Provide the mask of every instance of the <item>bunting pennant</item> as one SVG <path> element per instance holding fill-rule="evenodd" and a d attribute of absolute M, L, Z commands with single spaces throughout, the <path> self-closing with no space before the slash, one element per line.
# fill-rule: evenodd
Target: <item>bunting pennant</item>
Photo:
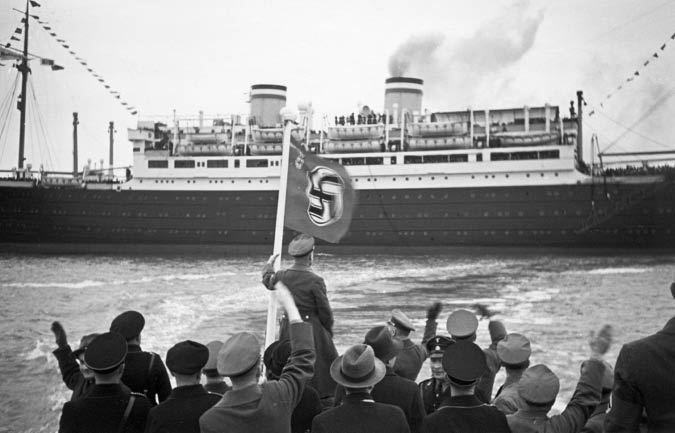
<path fill-rule="evenodd" d="M 57 35 L 56 33 L 52 32 L 50 32 L 50 35 L 54 37 L 58 36 Z"/>
<path fill-rule="evenodd" d="M 647 66 L 648 65 L 650 61 L 648 60 L 644 62 L 643 65 L 643 66 Z"/>
<path fill-rule="evenodd" d="M 658 53 L 654 52 L 656 53 L 652 53 L 654 54 L 652 55 L 654 58 L 658 58 L 658 56 L 659 58 Z"/>
<path fill-rule="evenodd" d="M 63 70 L 64 68 L 64 67 L 57 65 L 52 65 L 51 68 L 53 71 Z"/>
<path fill-rule="evenodd" d="M 43 29 L 50 30 L 51 30 L 51 27 L 47 26 L 42 26 L 45 28 Z"/>
<path fill-rule="evenodd" d="M 19 27 L 15 29 L 14 33 L 17 34 L 22 34 L 22 29 Z"/>
<path fill-rule="evenodd" d="M 41 65 L 54 65 L 54 60 L 50 59 L 42 58 L 41 61 Z"/>
<path fill-rule="evenodd" d="M 16 41 L 20 41 L 20 39 L 14 36 L 11 36 L 10 40 Z"/>
<path fill-rule="evenodd" d="M 38 2 L 34 0 L 30 0 L 29 3 L 30 1 L 31 6 L 35 7 L 39 7 L 41 6 Z"/>
<path fill-rule="evenodd" d="M 665 49 L 666 45 L 666 43 L 664 43 L 660 48 L 661 52 L 662 51 Z"/>

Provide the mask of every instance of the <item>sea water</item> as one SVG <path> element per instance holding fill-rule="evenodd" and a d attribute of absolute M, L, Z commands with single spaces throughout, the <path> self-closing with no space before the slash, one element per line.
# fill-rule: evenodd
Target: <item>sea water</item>
<path fill-rule="evenodd" d="M 553 411 L 561 411 L 572 394 L 578 378 L 580 364 L 589 354 L 588 333 L 610 323 L 615 330 L 615 341 L 605 359 L 613 364 L 622 344 L 658 331 L 675 312 L 675 303 L 668 289 L 675 276 L 675 260 L 672 253 L 646 250 L 494 249 L 472 248 L 395 251 L 328 249 L 319 247 L 314 270 L 325 278 L 335 318 L 335 342 L 340 352 L 362 340 L 369 328 L 386 322 L 393 307 L 403 310 L 417 327 L 411 338 L 418 341 L 422 338 L 427 307 L 437 300 L 444 304 L 437 326 L 440 334 L 447 334 L 445 323 L 450 311 L 481 302 L 497 310 L 508 331 L 525 334 L 532 342 L 532 364 L 545 363 L 561 378 L 561 390 Z M 190 339 L 205 343 L 215 339 L 224 340 L 237 331 L 253 331 L 263 342 L 269 294 L 260 283 L 260 269 L 267 256 L 263 253 L 215 253 L 196 250 L 171 254 L 137 253 L 105 254 L 26 254 L 0 253 L 0 418 L 0 432 L 57 432 L 61 408 L 71 393 L 62 382 L 53 352 L 56 347 L 49 325 L 57 319 L 65 327 L 71 347 L 76 348 L 83 334 L 107 331 L 111 320 L 122 311 L 133 309 L 142 312 L 146 318 L 141 347 L 165 357 L 168 349 L 177 342 Z M 490 344 L 486 320 L 480 322 L 477 342 L 484 347 Z M 429 368 L 425 363 L 417 381 L 429 377 Z M 498 373 L 495 389 L 503 382 L 504 373 Z"/>

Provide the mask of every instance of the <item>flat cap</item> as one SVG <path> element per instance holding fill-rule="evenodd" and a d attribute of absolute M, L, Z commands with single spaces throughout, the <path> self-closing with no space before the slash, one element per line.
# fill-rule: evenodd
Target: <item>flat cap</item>
<path fill-rule="evenodd" d="M 208 348 L 204 345 L 190 340 L 186 340 L 178 343 L 168 350 L 166 360 L 166 365 L 171 372 L 179 374 L 190 375 L 200 372 L 208 360 L 209 354 Z"/>
<path fill-rule="evenodd" d="M 550 403 L 554 402 L 559 391 L 560 385 L 558 377 L 546 366 L 542 364 L 538 364 L 527 369 L 523 374 L 518 384 L 518 393 L 523 399 L 529 402 L 539 404 Z"/>
<path fill-rule="evenodd" d="M 207 362 L 203 368 L 205 370 L 217 370 L 217 364 L 218 354 L 221 349 L 223 345 L 223 342 L 216 340 L 209 342 L 206 346 L 209 352 L 209 356 Z"/>
<path fill-rule="evenodd" d="M 372 348 L 376 357 L 385 363 L 398 355 L 403 348 L 403 342 L 397 338 L 395 338 L 386 326 L 376 326 L 369 330 L 365 336 L 364 343 Z"/>
<path fill-rule="evenodd" d="M 275 341 L 268 346 L 264 352 L 263 359 L 264 364 L 268 371 L 277 377 L 280 377 L 291 353 L 291 345 L 289 340 L 285 339 Z"/>
<path fill-rule="evenodd" d="M 300 234 L 293 239 L 289 244 L 288 249 L 288 253 L 292 256 L 296 257 L 305 255 L 312 251 L 314 247 L 315 242 L 314 237 L 306 234 Z"/>
<path fill-rule="evenodd" d="M 474 343 L 466 340 L 461 340 L 448 346 L 444 352 L 442 362 L 443 367 L 450 379 L 461 384 L 469 384 L 479 379 L 487 371 L 487 363 L 485 355 L 482 349 Z"/>
<path fill-rule="evenodd" d="M 91 370 L 95 372 L 104 373 L 110 372 L 124 362 L 127 352 L 127 343 L 123 336 L 118 333 L 113 332 L 109 332 L 98 335 L 88 345 L 84 353 L 84 361 L 86 366 Z"/>
<path fill-rule="evenodd" d="M 145 324 L 145 320 L 142 314 L 136 311 L 126 311 L 117 316 L 111 323 L 110 327 L 110 331 L 119 333 L 128 341 L 138 336 L 141 332 Z"/>
<path fill-rule="evenodd" d="M 391 315 L 390 322 L 396 327 L 406 330 L 410 331 L 414 331 L 416 329 L 412 325 L 412 323 L 408 317 L 399 309 L 393 309 Z"/>
<path fill-rule="evenodd" d="M 449 337 L 445 336 L 435 336 L 426 342 L 426 346 L 427 352 L 430 354 L 439 353 L 443 353 L 448 346 L 455 343 L 455 340 Z"/>
<path fill-rule="evenodd" d="M 465 338 L 470 336 L 475 333 L 478 327 L 478 320 L 475 315 L 475 314 L 467 310 L 459 309 L 452 312 L 447 319 L 447 330 L 452 337 L 459 338 Z"/>
<path fill-rule="evenodd" d="M 71 353 L 74 358 L 78 358 L 81 354 L 83 354 L 87 347 L 91 342 L 96 337 L 101 334 L 97 333 L 94 333 L 83 336 L 81 339 L 80 344 L 78 348 Z"/>
<path fill-rule="evenodd" d="M 531 354 L 530 341 L 523 335 L 516 333 L 507 334 L 497 345 L 497 353 L 500 360 L 504 363 L 512 365 L 520 364 L 528 360 Z"/>
<path fill-rule="evenodd" d="M 260 358 L 260 344 L 257 339 L 253 334 L 246 332 L 240 332 L 230 337 L 223 345 L 218 355 L 217 366 L 219 374 L 226 376 L 237 376 L 247 372 L 257 363 Z"/>

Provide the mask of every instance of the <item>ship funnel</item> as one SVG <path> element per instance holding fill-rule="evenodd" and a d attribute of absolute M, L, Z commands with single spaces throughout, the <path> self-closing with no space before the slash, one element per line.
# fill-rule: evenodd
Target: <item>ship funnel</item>
<path fill-rule="evenodd" d="M 384 109 L 393 114 L 395 104 L 397 104 L 399 110 L 419 114 L 421 111 L 423 91 L 423 79 L 405 77 L 392 77 L 385 80 L 385 98 Z"/>
<path fill-rule="evenodd" d="M 282 85 L 262 84 L 251 85 L 250 102 L 250 119 L 255 119 L 255 124 L 261 127 L 275 127 L 281 124 L 282 120 L 280 114 L 280 110 L 286 106 L 286 95 L 287 87 Z"/>

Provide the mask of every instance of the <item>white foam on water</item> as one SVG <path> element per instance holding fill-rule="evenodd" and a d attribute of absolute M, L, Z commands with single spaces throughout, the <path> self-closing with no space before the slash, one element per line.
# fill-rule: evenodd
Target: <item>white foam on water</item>
<path fill-rule="evenodd" d="M 633 274 L 644 273 L 649 270 L 645 268 L 625 267 L 620 267 L 618 268 L 604 268 L 594 269 L 587 272 L 588 274 L 595 275 L 600 275 L 621 274 Z"/>
<path fill-rule="evenodd" d="M 58 288 L 77 289 L 93 287 L 99 287 L 109 283 L 99 281 L 89 280 L 84 280 L 84 281 L 69 283 L 48 282 L 46 283 L 35 282 L 13 283 L 7 283 L 0 285 L 0 287 L 12 288 Z"/>
<path fill-rule="evenodd" d="M 28 361 L 35 360 L 41 358 L 46 358 L 46 363 L 54 363 L 52 364 L 57 365 L 56 359 L 52 356 L 51 352 L 55 349 L 53 341 L 47 341 L 43 339 L 39 339 L 35 342 L 35 346 L 31 349 L 21 354 L 20 357 L 24 360 Z"/>

